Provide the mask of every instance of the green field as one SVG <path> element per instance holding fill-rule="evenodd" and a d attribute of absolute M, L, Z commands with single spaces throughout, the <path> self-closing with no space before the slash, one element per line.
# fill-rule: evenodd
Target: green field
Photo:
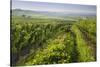
<path fill-rule="evenodd" d="M 65 20 L 54 18 L 46 18 L 32 17 L 16 16 L 12 16 L 11 23 L 11 61 L 12 65 L 21 65 L 19 66 L 26 65 L 34 65 L 51 64 L 57 64 L 77 62 L 85 62 L 96 61 L 96 18 L 94 17 L 84 17 L 86 18 L 81 17 L 77 17 L 77 21 L 73 19 L 74 20 L 66 20 L 67 18 L 66 16 Z"/>

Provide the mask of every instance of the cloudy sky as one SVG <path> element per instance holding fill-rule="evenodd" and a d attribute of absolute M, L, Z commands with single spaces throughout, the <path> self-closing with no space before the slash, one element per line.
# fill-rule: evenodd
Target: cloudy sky
<path fill-rule="evenodd" d="M 12 9 L 19 9 L 30 10 L 39 11 L 43 11 L 56 12 L 63 12 L 70 13 L 68 12 L 73 13 L 89 13 L 96 14 L 96 6 L 94 5 L 84 5 L 72 4 L 68 4 L 64 3 L 66 4 L 62 3 L 51 3 L 41 2 L 27 1 L 16 0 L 12 0 Z"/>

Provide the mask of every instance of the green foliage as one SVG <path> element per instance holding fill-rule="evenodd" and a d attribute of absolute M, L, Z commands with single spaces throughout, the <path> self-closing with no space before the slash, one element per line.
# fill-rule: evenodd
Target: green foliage
<path fill-rule="evenodd" d="M 12 58 L 16 58 L 12 60 L 12 65 L 29 65 L 46 64 L 55 64 L 77 62 L 91 61 L 95 61 L 96 60 L 94 54 L 95 56 L 95 49 L 91 49 L 94 48 L 96 47 L 91 47 L 91 43 L 95 45 L 96 41 L 96 20 L 94 19 L 91 20 L 90 18 L 85 19 L 80 19 L 79 22 L 71 21 L 62 20 L 58 19 L 50 19 L 33 18 L 23 17 L 13 16 L 11 26 L 11 48 Z M 90 43 L 87 42 L 89 41 Z"/>
<path fill-rule="evenodd" d="M 83 36 L 79 29 L 74 25 L 73 24 L 72 30 L 75 32 L 76 36 L 77 48 L 79 52 L 79 61 L 82 61 L 80 62 L 85 61 L 83 62 L 90 61 L 94 61 L 95 59 L 94 60 L 93 52 L 91 52 L 91 49 L 88 45 L 83 38 Z"/>

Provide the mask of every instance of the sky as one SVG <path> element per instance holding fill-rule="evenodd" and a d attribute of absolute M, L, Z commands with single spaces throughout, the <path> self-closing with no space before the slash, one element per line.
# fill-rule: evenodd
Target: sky
<path fill-rule="evenodd" d="M 43 2 L 29 1 L 13 0 L 12 1 L 12 9 L 20 9 L 27 10 L 40 11 L 44 11 L 55 12 L 59 12 L 63 13 L 61 12 L 66 13 L 64 12 L 69 13 L 89 13 L 96 14 L 96 6 L 94 5 L 84 5 L 74 4 L 70 4 L 64 3 L 66 4 L 62 3 L 51 3 Z"/>

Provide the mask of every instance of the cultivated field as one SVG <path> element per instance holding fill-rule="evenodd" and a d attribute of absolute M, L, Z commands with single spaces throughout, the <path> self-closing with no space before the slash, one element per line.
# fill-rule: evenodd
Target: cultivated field
<path fill-rule="evenodd" d="M 83 62 L 96 61 L 96 18 L 94 17 L 77 17 L 77 20 L 67 20 L 66 21 L 67 17 L 65 19 L 49 18 L 30 17 L 23 16 L 12 16 L 11 29 L 11 59 L 12 65 L 29 65 L 52 64 L 70 63 L 75 62 Z"/>

